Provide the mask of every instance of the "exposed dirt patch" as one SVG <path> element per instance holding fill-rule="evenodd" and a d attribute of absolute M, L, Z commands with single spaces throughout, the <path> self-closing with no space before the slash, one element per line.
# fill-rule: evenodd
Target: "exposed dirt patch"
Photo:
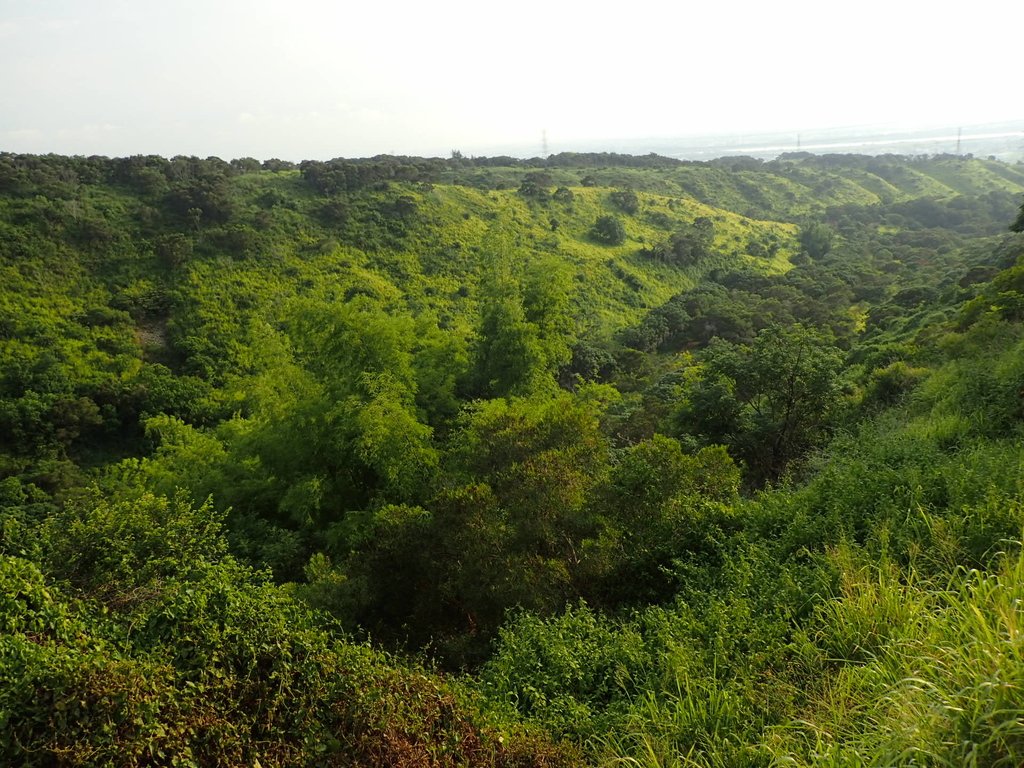
<path fill-rule="evenodd" d="M 163 360 L 169 355 L 168 318 L 154 318 L 138 322 L 135 332 L 135 341 L 143 350 L 144 359 L 151 362 Z"/>

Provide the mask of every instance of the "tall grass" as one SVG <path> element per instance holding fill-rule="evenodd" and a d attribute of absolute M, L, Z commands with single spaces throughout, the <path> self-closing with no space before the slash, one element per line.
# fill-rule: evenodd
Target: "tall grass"
<path fill-rule="evenodd" d="M 919 574 L 913 564 L 903 568 L 851 545 L 838 546 L 827 555 L 841 574 L 836 596 L 819 604 L 792 647 L 804 668 L 808 691 L 788 722 L 773 724 L 750 691 L 756 682 L 741 675 L 724 678 L 711 669 L 703 675 L 682 675 L 666 688 L 638 693 L 610 732 L 591 739 L 589 747 L 601 765 L 640 768 L 728 768 L 735 766 L 827 766 L 834 768 L 877 766 L 914 766 L 1000 768 L 1024 765 L 1024 560 L 1019 541 L 1013 541 L 988 572 L 964 567 L 937 576 L 929 567 Z"/>
<path fill-rule="evenodd" d="M 756 723 L 751 721 L 748 703 L 732 685 L 722 684 L 712 676 L 704 679 L 684 678 L 676 680 L 675 689 L 669 692 L 647 691 L 634 701 L 619 731 L 594 739 L 592 745 L 601 757 L 601 764 L 609 766 L 634 766 L 638 768 L 726 768 L 758 765 L 756 741 L 750 737 L 756 734 Z"/>
<path fill-rule="evenodd" d="M 909 765 L 986 767 L 1024 765 L 1024 556 L 1018 550 L 991 572 L 960 568 L 944 581 L 916 581 L 913 572 L 902 575 L 865 568 L 845 575 L 843 594 L 819 609 L 819 640 L 823 651 L 845 658 L 799 721 L 772 729 L 763 747 L 775 765 Z"/>

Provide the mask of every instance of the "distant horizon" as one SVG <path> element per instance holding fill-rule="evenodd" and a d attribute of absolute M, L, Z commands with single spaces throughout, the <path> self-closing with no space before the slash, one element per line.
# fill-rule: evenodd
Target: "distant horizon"
<path fill-rule="evenodd" d="M 457 152 L 468 158 L 509 156 L 521 160 L 541 159 L 563 153 L 610 153 L 640 156 L 655 154 L 675 159 L 705 161 L 747 154 L 765 159 L 796 151 L 805 151 L 814 154 L 836 154 L 825 150 L 853 150 L 841 153 L 871 156 L 886 154 L 905 154 L 892 148 L 947 144 L 947 148 L 937 154 L 952 153 L 950 148 L 959 141 L 963 145 L 961 154 L 970 154 L 973 143 L 1007 140 L 1010 149 L 984 153 L 1024 159 L 1024 118 L 961 125 L 933 124 L 916 128 L 895 124 L 849 125 L 802 129 L 681 134 L 673 136 L 632 136 L 599 138 L 560 142 L 548 139 L 548 155 L 542 154 L 542 136 L 533 144 L 525 142 L 466 149 L 454 146 L 443 152 L 417 154 L 398 150 L 358 155 L 337 154 L 314 157 L 286 157 L 281 153 L 258 157 L 244 154 L 198 155 L 191 153 L 132 152 L 116 154 L 21 151 L 0 146 L 0 151 L 15 154 L 124 157 L 139 155 L 219 157 L 228 160 L 250 157 L 259 161 L 278 160 L 295 163 L 336 159 L 366 159 L 379 156 L 446 158 Z M 888 151 L 857 151 L 857 148 L 874 148 Z"/>
<path fill-rule="evenodd" d="M 730 149 L 754 151 L 772 150 L 779 154 L 792 151 L 811 151 L 816 148 L 832 149 L 858 145 L 878 145 L 924 143 L 947 141 L 955 144 L 958 130 L 963 130 L 961 140 L 965 142 L 993 138 L 1020 138 L 1019 152 L 1024 154 L 1024 117 L 1003 120 L 955 124 L 936 123 L 914 127 L 897 124 L 836 125 L 816 128 L 778 129 L 759 131 L 730 131 L 657 136 L 608 137 L 601 139 L 582 139 L 566 143 L 564 147 L 549 138 L 549 155 L 564 152 L 617 152 L 627 154 L 664 154 L 657 149 L 645 151 L 645 147 L 657 147 L 664 150 L 668 144 L 683 147 L 700 154 L 716 149 Z M 527 154 L 525 143 L 497 147 L 497 153 L 523 158 L 542 157 L 541 153 Z M 492 156 L 489 152 L 472 152 L 472 156 Z M 856 136 L 871 140 L 858 142 L 849 140 Z M 749 146 L 769 142 L 774 142 L 770 147 Z M 825 140 L 838 135 L 848 141 Z M 678 159 L 689 159 L 681 154 L 668 154 Z M 857 152 L 869 155 L 883 153 Z M 782 143 L 791 138 L 790 144 Z"/>

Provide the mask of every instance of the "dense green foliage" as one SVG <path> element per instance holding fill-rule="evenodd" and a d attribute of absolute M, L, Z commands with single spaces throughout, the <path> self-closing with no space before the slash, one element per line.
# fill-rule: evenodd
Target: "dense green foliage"
<path fill-rule="evenodd" d="M 543 160 L 391 158 L 301 163 L 187 159 L 0 156 L 0 763 L 35 765 L 938 765 L 1015 766 L 1024 762 L 1022 653 L 1024 349 L 1024 169 L 978 158 L 791 155 L 686 163 L 656 156 L 560 155 Z"/>

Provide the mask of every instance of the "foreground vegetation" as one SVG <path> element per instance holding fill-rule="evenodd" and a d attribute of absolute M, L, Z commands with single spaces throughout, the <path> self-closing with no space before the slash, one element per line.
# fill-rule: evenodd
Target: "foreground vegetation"
<path fill-rule="evenodd" d="M 704 164 L 611 155 L 559 155 L 546 160 L 381 158 L 306 164 L 187 158 L 73 158 L 0 155 L 0 623 L 0 757 L 26 765 L 941 765 L 1016 766 L 1024 762 L 1022 420 L 1024 416 L 1024 241 L 1023 168 L 965 157 L 799 156 L 764 163 L 744 157 Z"/>

